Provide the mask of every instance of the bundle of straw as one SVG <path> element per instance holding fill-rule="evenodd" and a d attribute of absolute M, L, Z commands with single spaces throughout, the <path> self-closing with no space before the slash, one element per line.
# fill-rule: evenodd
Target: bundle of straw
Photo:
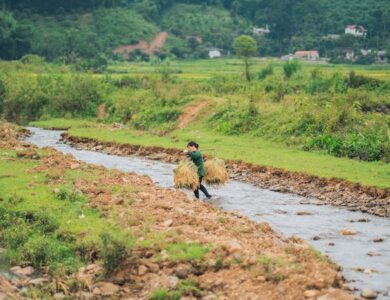
<path fill-rule="evenodd" d="M 178 188 L 184 188 L 194 190 L 198 188 L 199 184 L 198 169 L 194 163 L 190 161 L 186 160 L 182 160 L 179 164 L 174 170 L 174 179 L 175 187 Z"/>
<path fill-rule="evenodd" d="M 210 159 L 205 162 L 205 168 L 206 174 L 205 179 L 207 184 L 214 185 L 222 185 L 229 179 L 229 175 L 226 168 L 225 164 L 223 160 L 216 158 L 212 158 L 214 159 Z"/>

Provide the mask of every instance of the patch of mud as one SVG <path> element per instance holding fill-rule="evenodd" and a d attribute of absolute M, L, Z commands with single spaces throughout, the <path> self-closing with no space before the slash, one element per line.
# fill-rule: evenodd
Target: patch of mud
<path fill-rule="evenodd" d="M 195 104 L 190 105 L 184 108 L 183 113 L 179 116 L 178 120 L 178 124 L 177 129 L 182 129 L 186 127 L 191 123 L 196 120 L 202 110 L 207 107 L 208 103 L 209 102 L 202 101 Z"/>
<path fill-rule="evenodd" d="M 369 187 L 339 179 L 328 179 L 297 172 L 292 172 L 281 169 L 257 165 L 240 161 L 225 160 L 225 162 L 232 179 L 243 181 L 265 189 L 285 193 L 289 193 L 319 200 L 326 204 L 342 207 L 346 207 L 351 210 L 358 211 L 384 217 L 390 217 L 390 189 L 382 189 L 373 187 Z M 64 141 L 74 146 L 84 149 L 99 151 L 110 154 L 119 155 L 137 155 L 160 161 L 174 163 L 180 161 L 180 150 L 158 147 L 151 147 L 128 144 L 119 144 L 111 142 L 104 142 L 89 138 L 71 136 L 66 133 L 63 136 Z"/>

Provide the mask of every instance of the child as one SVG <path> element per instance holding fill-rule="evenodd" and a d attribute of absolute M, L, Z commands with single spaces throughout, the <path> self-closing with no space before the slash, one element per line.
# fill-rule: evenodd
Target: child
<path fill-rule="evenodd" d="M 194 192 L 196 198 L 199 199 L 199 189 L 205 194 L 208 199 L 212 197 L 208 192 L 206 188 L 202 184 L 202 180 L 205 175 L 205 171 L 203 157 L 200 151 L 199 150 L 199 146 L 196 142 L 192 141 L 190 142 L 189 142 L 187 146 L 188 150 L 184 150 L 184 152 L 198 168 L 199 184 L 197 188 Z"/>

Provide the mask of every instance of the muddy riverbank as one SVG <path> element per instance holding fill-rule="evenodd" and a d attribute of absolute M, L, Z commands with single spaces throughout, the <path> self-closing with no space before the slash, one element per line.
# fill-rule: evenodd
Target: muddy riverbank
<path fill-rule="evenodd" d="M 238 211 L 256 222 L 268 222 L 285 236 L 300 236 L 334 261 L 343 268 L 342 274 L 347 278 L 349 286 L 355 290 L 356 296 L 367 287 L 378 293 L 378 299 L 389 299 L 390 286 L 388 280 L 390 274 L 387 263 L 390 258 L 390 219 L 368 215 L 357 211 L 349 211 L 344 208 L 339 208 L 329 205 L 324 205 L 323 201 L 306 198 L 285 193 L 275 192 L 257 187 L 251 184 L 235 180 L 231 180 L 221 188 L 210 188 L 211 193 L 216 197 L 206 201 L 229 211 Z M 31 128 L 34 134 L 29 140 L 42 147 L 47 146 L 53 147 L 64 153 L 71 153 L 78 159 L 90 163 L 102 165 L 110 169 L 116 169 L 127 172 L 134 172 L 147 175 L 157 184 L 164 188 L 173 188 L 172 174 L 175 164 L 167 163 L 135 156 L 129 156 L 111 155 L 96 151 L 78 149 L 66 144 L 59 142 L 61 132 Z"/>
<path fill-rule="evenodd" d="M 291 172 L 270 167 L 256 165 L 239 161 L 230 161 L 225 161 L 231 175 L 231 178 L 250 183 L 256 186 L 274 191 L 285 193 L 289 193 L 310 198 L 318 199 L 327 204 L 341 207 L 345 207 L 353 211 L 359 211 L 383 217 L 390 217 L 390 189 L 383 189 L 364 186 L 339 179 L 328 179 L 297 172 Z M 180 152 L 176 149 L 172 149 L 157 147 L 148 147 L 129 144 L 122 144 L 100 141 L 89 138 L 72 136 L 67 133 L 63 133 L 63 140 L 68 143 L 81 149 L 85 149 L 117 155 L 134 155 L 143 156 L 150 159 L 166 162 L 178 162 L 181 157 Z"/>

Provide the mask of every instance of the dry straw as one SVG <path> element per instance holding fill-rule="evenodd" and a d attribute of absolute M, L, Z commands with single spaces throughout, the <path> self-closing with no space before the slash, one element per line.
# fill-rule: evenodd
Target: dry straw
<path fill-rule="evenodd" d="M 206 160 L 205 165 L 206 174 L 205 179 L 207 184 L 214 185 L 222 185 L 229 179 L 229 175 L 226 168 L 225 164 L 223 160 L 216 158 Z"/>
<path fill-rule="evenodd" d="M 179 164 L 174 170 L 174 179 L 175 187 L 178 188 L 182 188 L 194 190 L 198 188 L 199 184 L 198 169 L 194 163 L 190 161 L 186 160 L 182 160 Z"/>

